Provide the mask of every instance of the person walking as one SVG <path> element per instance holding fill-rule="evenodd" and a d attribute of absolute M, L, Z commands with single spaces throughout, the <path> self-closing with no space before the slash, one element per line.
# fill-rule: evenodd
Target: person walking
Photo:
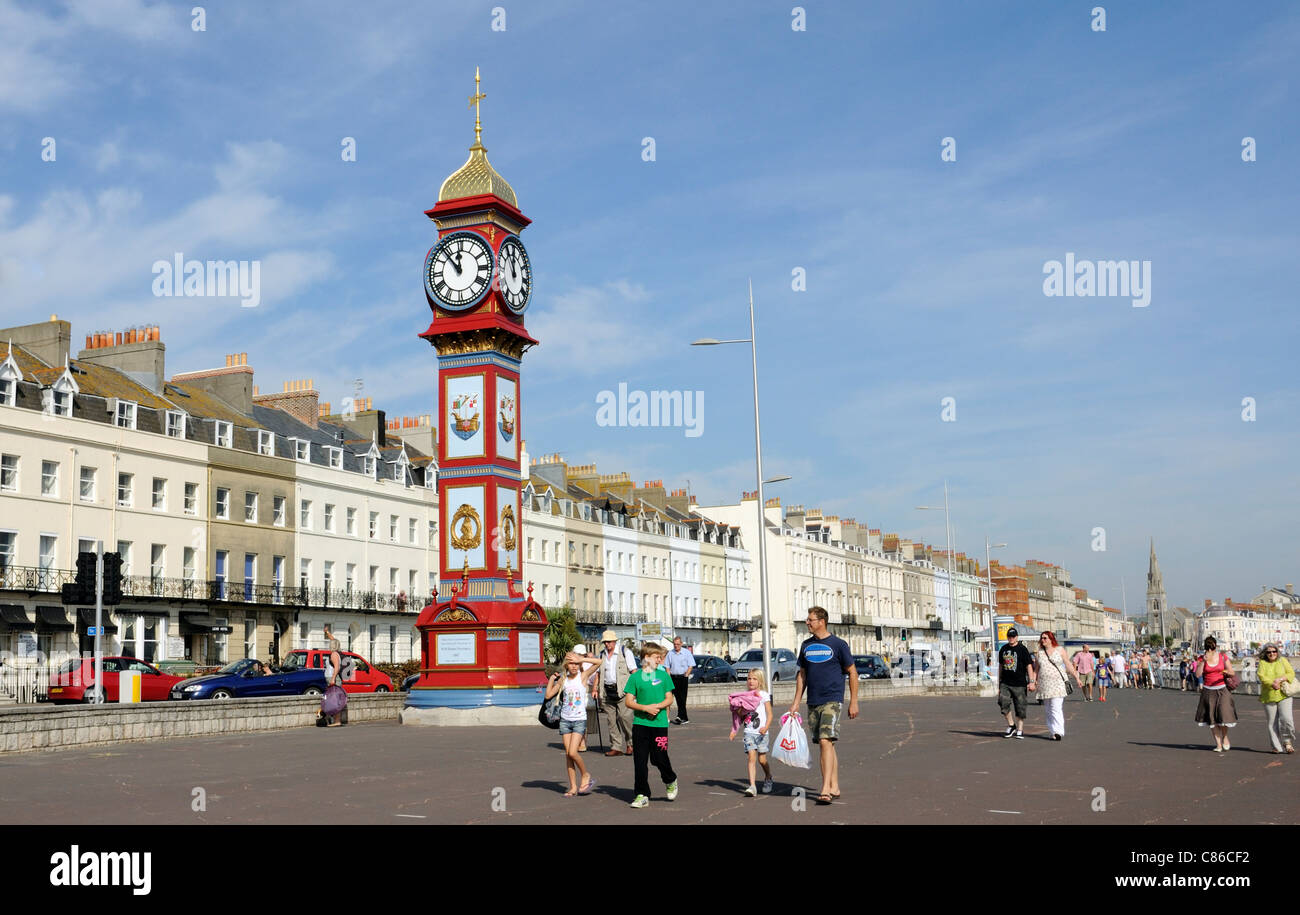
<path fill-rule="evenodd" d="M 1008 724 L 1004 738 L 1023 739 L 1023 727 L 1027 712 L 1027 691 L 1035 690 L 1037 677 L 1031 654 L 1025 646 L 1019 642 L 1018 632 L 1014 627 L 1007 630 L 1008 641 L 998 651 L 999 686 L 998 705 Z"/>
<path fill-rule="evenodd" d="M 1217 649 L 1217 640 L 1212 635 L 1204 640 L 1205 653 L 1197 663 L 1197 674 L 1202 683 L 1195 720 L 1199 726 L 1210 726 L 1216 742 L 1214 752 L 1221 753 L 1231 749 L 1227 731 L 1237 724 L 1237 716 L 1232 692 L 1225 686 L 1225 677 L 1234 674 L 1229 657 Z"/>
<path fill-rule="evenodd" d="M 673 691 L 677 705 L 677 715 L 672 722 L 675 726 L 689 723 L 689 715 L 687 709 L 687 695 L 690 676 L 696 663 L 692 653 L 683 647 L 683 640 L 679 637 L 674 637 L 672 650 L 667 653 L 667 667 L 673 683 Z"/>
<path fill-rule="evenodd" d="M 666 787 L 666 799 L 673 802 L 678 794 L 678 780 L 668 755 L 668 722 L 666 709 L 673 704 L 670 674 L 661 665 L 666 652 L 660 645 L 645 643 L 641 652 L 641 669 L 629 677 L 625 689 L 625 703 L 635 714 L 633 729 L 635 795 L 630 807 L 643 808 L 649 806 L 649 763 L 654 762 Z"/>
<path fill-rule="evenodd" d="M 1112 669 L 1114 677 L 1114 685 L 1116 689 L 1123 689 L 1127 685 L 1126 680 L 1126 676 L 1127 662 L 1122 652 L 1116 652 L 1112 657 Z"/>
<path fill-rule="evenodd" d="M 756 779 L 756 763 L 761 765 L 765 774 L 762 790 L 763 794 L 771 794 L 773 789 L 772 773 L 768 760 L 769 744 L 768 733 L 772 716 L 771 695 L 765 690 L 766 682 L 764 672 L 760 669 L 751 669 L 747 676 L 747 689 L 753 700 L 751 709 L 742 703 L 740 711 L 736 711 L 733 703 L 733 727 L 728 740 L 734 741 L 737 733 L 742 731 L 744 749 L 747 754 L 749 785 L 744 794 L 749 797 L 757 796 Z M 733 699 L 744 698 L 744 694 L 733 694 Z"/>
<path fill-rule="evenodd" d="M 1188 684 L 1188 663 L 1186 658 L 1182 658 L 1179 663 L 1179 673 L 1180 691 L 1186 691 Z"/>
<path fill-rule="evenodd" d="M 1034 663 L 1039 696 L 1043 699 L 1046 706 L 1045 715 L 1049 739 L 1059 741 L 1063 739 L 1065 727 L 1064 722 L 1063 703 L 1067 693 L 1066 672 L 1070 674 L 1082 688 L 1082 682 L 1075 667 L 1057 641 L 1052 631 L 1044 631 L 1040 636 L 1039 650 L 1035 656 Z"/>
<path fill-rule="evenodd" d="M 850 690 L 849 718 L 858 718 L 858 679 L 851 650 L 846 642 L 830 633 L 827 626 L 828 614 L 824 607 L 814 606 L 809 608 L 805 622 L 812 635 L 800 646 L 794 698 L 788 714 L 797 714 L 805 688 L 808 692 L 808 729 L 819 744 L 822 785 L 816 801 L 820 806 L 828 804 L 842 795 L 838 779 L 838 763 L 835 746 L 838 737 L 846 674 Z"/>
<path fill-rule="evenodd" d="M 1103 702 L 1107 702 L 1107 690 L 1111 680 L 1111 676 L 1110 655 L 1107 653 L 1098 663 L 1096 671 L 1098 690 L 1099 694 L 1098 701 Z"/>
<path fill-rule="evenodd" d="M 1268 643 L 1262 648 L 1258 665 L 1258 678 L 1260 686 L 1260 701 L 1264 704 L 1268 732 L 1273 753 L 1294 753 L 1295 730 L 1293 716 L 1293 697 L 1287 696 L 1281 690 L 1284 683 L 1296 681 L 1295 671 L 1288 659 L 1282 656 L 1279 647 L 1274 643 Z"/>
<path fill-rule="evenodd" d="M 1092 688 L 1095 677 L 1095 659 L 1086 642 L 1072 659 L 1073 664 L 1082 679 L 1082 693 L 1085 701 L 1093 701 Z"/>
<path fill-rule="evenodd" d="M 611 630 L 605 630 L 601 637 L 603 648 L 598 658 L 601 663 L 602 675 L 592 684 L 592 697 L 597 700 L 599 713 L 604 717 L 610 735 L 608 747 L 604 755 L 610 757 L 633 754 L 632 736 L 633 712 L 623 701 L 624 688 L 630 675 L 640 668 L 630 648 L 620 647 L 616 633 Z"/>
<path fill-rule="evenodd" d="M 559 733 L 562 737 L 569 788 L 564 797 L 589 794 L 596 781 L 587 770 L 579 753 L 579 748 L 585 734 L 587 719 L 587 704 L 590 685 L 598 675 L 601 662 L 586 656 L 585 649 L 581 652 L 571 651 L 564 658 L 564 671 L 552 675 L 545 694 L 547 700 L 562 693 Z"/>

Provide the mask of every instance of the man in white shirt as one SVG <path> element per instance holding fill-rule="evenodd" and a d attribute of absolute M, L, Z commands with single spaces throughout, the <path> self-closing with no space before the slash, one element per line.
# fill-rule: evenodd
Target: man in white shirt
<path fill-rule="evenodd" d="M 672 650 L 668 652 L 666 664 L 673 683 L 673 694 L 676 700 L 678 713 L 672 724 L 683 725 L 689 722 L 687 707 L 687 695 L 690 676 L 696 663 L 695 659 L 690 650 L 683 647 L 683 640 L 679 637 L 674 637 Z"/>
<path fill-rule="evenodd" d="M 593 682 L 592 695 L 598 702 L 600 713 L 604 716 L 610 735 L 610 745 L 604 755 L 608 757 L 632 754 L 633 711 L 624 704 L 623 690 L 631 673 L 639 669 L 638 663 L 627 648 L 619 646 L 616 633 L 607 629 L 602 635 L 603 648 L 598 657 L 602 663 L 602 672 Z"/>

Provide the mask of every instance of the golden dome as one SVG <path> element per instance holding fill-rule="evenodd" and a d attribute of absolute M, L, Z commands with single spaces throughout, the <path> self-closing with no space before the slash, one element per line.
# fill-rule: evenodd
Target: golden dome
<path fill-rule="evenodd" d="M 488 194 L 493 194 L 518 209 L 516 194 L 508 183 L 491 165 L 486 157 L 486 150 L 476 138 L 475 144 L 470 147 L 470 154 L 465 164 L 446 179 L 441 186 L 438 196 L 438 202 L 460 198 Z"/>

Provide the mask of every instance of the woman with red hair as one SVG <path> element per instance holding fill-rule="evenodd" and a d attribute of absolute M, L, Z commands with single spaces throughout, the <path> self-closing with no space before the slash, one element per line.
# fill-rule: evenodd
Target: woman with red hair
<path fill-rule="evenodd" d="M 1063 703 L 1067 692 L 1066 672 L 1082 687 L 1082 682 L 1077 671 L 1051 631 L 1044 631 L 1040 637 L 1039 648 L 1034 661 L 1039 696 L 1044 700 L 1049 739 L 1057 741 L 1062 740 L 1064 733 Z"/>

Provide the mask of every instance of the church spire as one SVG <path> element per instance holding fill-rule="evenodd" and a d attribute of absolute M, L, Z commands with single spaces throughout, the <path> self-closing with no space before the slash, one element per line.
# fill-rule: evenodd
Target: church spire
<path fill-rule="evenodd" d="M 1152 536 L 1150 543 L 1149 572 L 1148 570 L 1148 586 L 1149 590 L 1163 590 L 1162 578 L 1154 548 L 1154 540 Z"/>

